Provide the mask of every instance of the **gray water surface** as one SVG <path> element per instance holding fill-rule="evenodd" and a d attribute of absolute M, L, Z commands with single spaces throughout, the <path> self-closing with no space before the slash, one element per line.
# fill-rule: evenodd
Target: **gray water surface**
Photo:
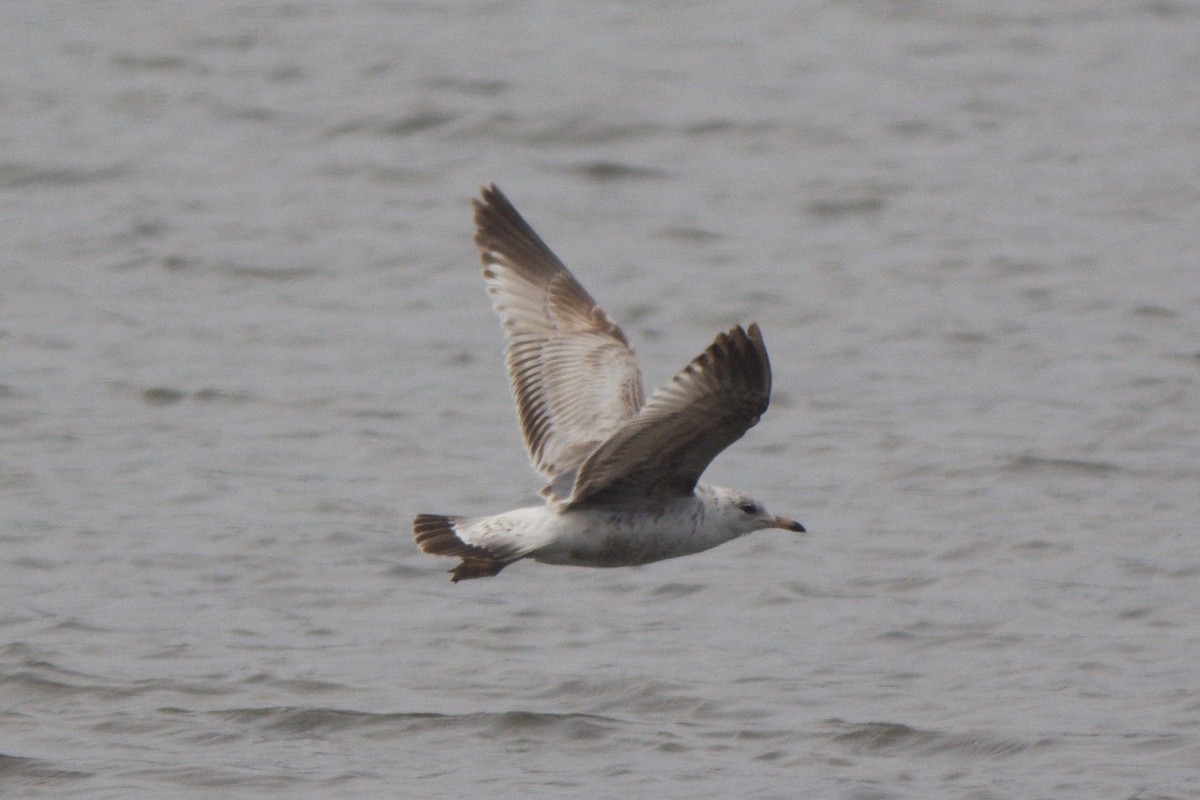
<path fill-rule="evenodd" d="M 5 797 L 132 797 L 1189 798 L 1200 795 L 1200 14 L 1193 2 L 446 3 L 3 3 L 0 15 L 0 792 Z M 495 179 L 638 345 L 648 386 L 660 384 L 733 323 L 760 322 L 774 362 L 776 395 L 762 423 L 712 465 L 708 479 L 749 489 L 812 533 L 762 532 L 704 554 L 630 570 L 586 570 L 519 563 L 494 579 L 450 585 L 451 561 L 418 554 L 408 528 L 416 511 L 487 514 L 537 501 L 500 363 L 502 340 L 479 279 L 467 199 Z"/>

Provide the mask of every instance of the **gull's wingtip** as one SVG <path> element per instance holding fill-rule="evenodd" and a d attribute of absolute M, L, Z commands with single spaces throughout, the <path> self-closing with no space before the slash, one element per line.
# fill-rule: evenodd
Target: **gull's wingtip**
<path fill-rule="evenodd" d="M 752 322 L 746 325 L 739 324 L 735 325 L 725 333 L 723 335 L 733 340 L 749 340 L 759 344 L 763 344 L 763 337 L 760 327 L 757 322 Z"/>
<path fill-rule="evenodd" d="M 488 182 L 480 186 L 477 198 L 472 201 L 477 204 L 492 204 L 497 201 L 506 201 L 506 197 L 495 182 Z"/>

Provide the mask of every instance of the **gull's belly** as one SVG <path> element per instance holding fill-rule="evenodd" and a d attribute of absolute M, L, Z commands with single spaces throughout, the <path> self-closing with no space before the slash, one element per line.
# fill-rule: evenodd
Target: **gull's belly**
<path fill-rule="evenodd" d="M 699 552 L 720 543 L 704 535 L 702 513 L 692 508 L 683 508 L 657 514 L 587 510 L 562 514 L 552 543 L 532 554 L 536 561 L 551 564 L 602 567 L 632 566 Z"/>

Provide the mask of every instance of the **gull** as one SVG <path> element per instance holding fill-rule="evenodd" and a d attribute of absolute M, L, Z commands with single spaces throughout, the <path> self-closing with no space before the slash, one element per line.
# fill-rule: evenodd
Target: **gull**
<path fill-rule="evenodd" d="M 628 339 L 493 183 L 471 201 L 487 291 L 505 330 L 507 369 L 528 454 L 535 470 L 546 479 L 543 504 L 480 518 L 419 513 L 412 524 L 416 543 L 425 553 L 462 559 L 450 573 L 453 581 L 494 576 L 507 566 L 524 558 L 547 564 L 598 567 L 632 566 L 701 552 L 757 530 L 775 528 L 805 533 L 799 521 L 772 514 L 747 492 L 698 482 L 709 463 L 759 421 L 769 404 L 772 371 L 758 324 L 729 329 L 646 401 L 636 357 Z"/>

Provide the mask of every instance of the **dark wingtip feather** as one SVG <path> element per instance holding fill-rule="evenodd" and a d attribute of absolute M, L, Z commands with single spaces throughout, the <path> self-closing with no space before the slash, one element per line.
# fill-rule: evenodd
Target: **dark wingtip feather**
<path fill-rule="evenodd" d="M 744 329 L 739 325 L 729 331 L 730 342 L 737 355 L 736 368 L 740 368 L 743 373 L 742 378 L 746 383 L 759 389 L 769 399 L 772 381 L 770 364 L 760 328 L 757 323 L 751 323 Z M 764 401 L 763 411 L 767 408 Z"/>
<path fill-rule="evenodd" d="M 479 196 L 472 201 L 476 230 L 474 242 L 481 253 L 481 259 L 485 267 L 485 276 L 497 257 L 510 262 L 508 266 L 518 272 L 546 278 L 566 269 L 561 262 L 494 183 L 480 188 Z"/>

